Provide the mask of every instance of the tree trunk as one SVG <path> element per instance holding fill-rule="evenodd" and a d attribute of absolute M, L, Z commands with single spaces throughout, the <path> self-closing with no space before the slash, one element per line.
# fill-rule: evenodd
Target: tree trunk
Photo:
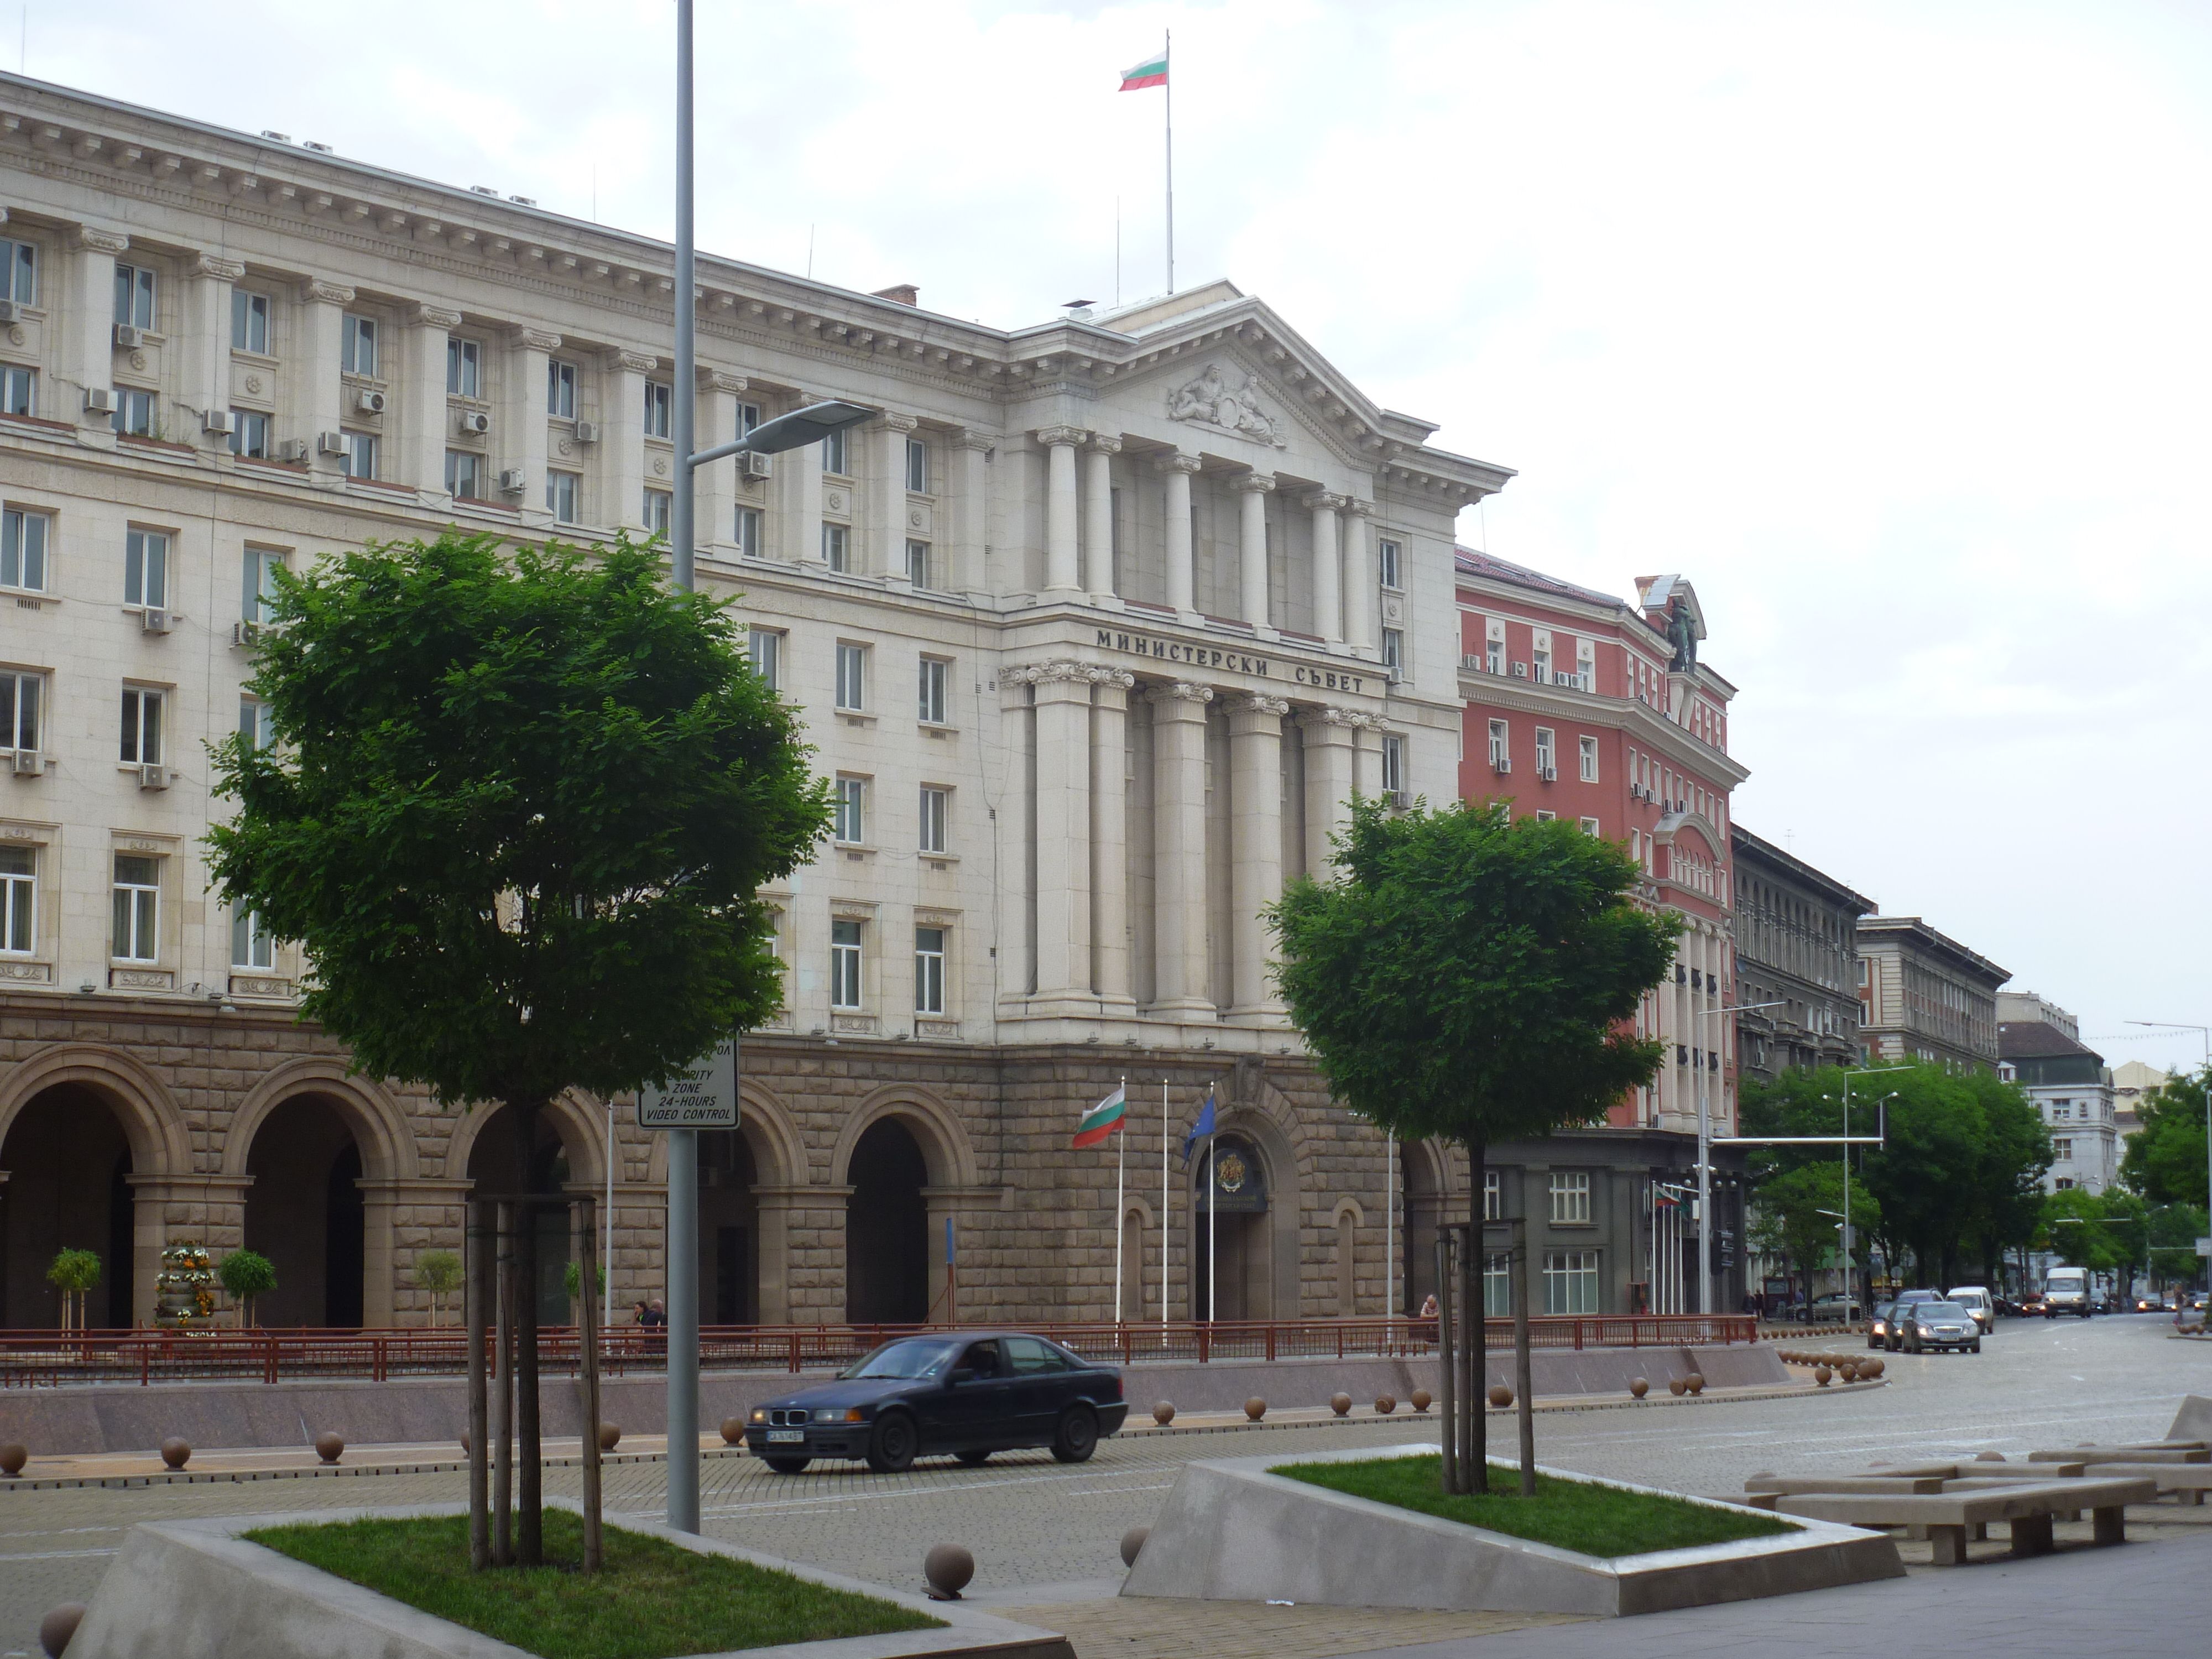
<path fill-rule="evenodd" d="M 1462 1256 L 1459 1290 L 1462 1321 L 1462 1365 L 1459 1407 L 1462 1415 L 1460 1470 L 1463 1492 L 1485 1494 L 1489 1491 L 1486 1423 L 1486 1313 L 1482 1294 L 1483 1270 L 1486 1256 L 1484 1224 L 1486 1218 L 1486 1145 L 1478 1139 L 1468 1142 L 1470 1173 L 1469 1246 Z"/>
<path fill-rule="evenodd" d="M 518 1566 L 543 1565 L 542 1465 L 537 1302 L 538 1275 L 536 1210 L 527 1204 L 518 1204 L 515 1255 L 520 1291 L 515 1305 L 515 1419 L 518 1468 L 514 1557 Z M 534 1142 L 540 1102 L 510 1101 L 516 1120 L 517 1147 L 516 1193 L 527 1195 L 534 1192 Z"/>

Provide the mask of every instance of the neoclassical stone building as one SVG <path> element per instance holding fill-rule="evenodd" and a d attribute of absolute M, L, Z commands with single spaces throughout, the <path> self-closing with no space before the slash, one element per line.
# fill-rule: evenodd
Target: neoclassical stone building
<path fill-rule="evenodd" d="M 1326 1100 L 1270 992 L 1260 906 L 1321 860 L 1352 791 L 1448 799 L 1456 788 L 1462 713 L 1454 517 L 1510 474 L 1431 446 L 1431 424 L 1376 406 L 1263 303 L 1221 282 L 1119 310 L 1001 331 L 926 311 L 910 288 L 859 295 L 726 259 L 702 258 L 699 382 L 673 386 L 669 249 L 508 200 L 12 77 L 0 77 L 0 1325 L 52 1323 L 44 1265 L 63 1243 L 99 1249 L 111 1268 L 94 1322 L 145 1321 L 165 1240 L 261 1249 L 280 1269 L 270 1323 L 421 1322 L 417 1257 L 458 1243 L 464 1194 L 506 1154 L 503 1121 L 348 1072 L 340 1049 L 294 1018 L 297 953 L 207 893 L 208 740 L 260 718 L 245 696 L 270 567 L 447 526 L 590 543 L 665 524 L 672 399 L 696 398 L 701 444 L 827 394 L 884 411 L 841 441 L 703 478 L 699 571 L 750 623 L 756 665 L 799 707 L 839 798 L 836 839 L 775 899 L 787 1012 L 744 1042 L 744 1126 L 708 1140 L 699 1251 L 709 1322 L 942 1317 L 953 1241 L 962 1316 L 1105 1318 L 1114 1311 L 1115 1181 L 1109 1154 L 1066 1150 L 1078 1111 L 1126 1077 L 1133 1098 L 1127 1312 L 1172 1316 L 1206 1311 L 1191 1175 L 1171 1167 L 1162 1215 L 1161 1133 L 1177 1141 L 1212 1082 L 1244 1179 L 1222 1202 L 1218 1310 L 1224 1316 L 1382 1312 L 1409 1195 L 1426 1220 L 1465 1195 L 1434 1148 L 1389 1149 Z M 662 1149 L 620 1103 L 576 1099 L 552 1112 L 538 1151 L 543 1181 L 614 1191 L 617 1302 L 663 1285 Z M 559 1238 L 546 1253 L 548 1314 L 562 1316 Z"/>

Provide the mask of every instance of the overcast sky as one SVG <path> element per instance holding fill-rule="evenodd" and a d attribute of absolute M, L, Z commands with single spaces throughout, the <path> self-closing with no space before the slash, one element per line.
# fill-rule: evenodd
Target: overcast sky
<path fill-rule="evenodd" d="M 1160 93 L 1116 94 L 1117 76 L 1174 30 L 1180 283 L 1224 275 L 1261 296 L 1379 402 L 1441 422 L 1435 442 L 1520 471 L 1462 535 L 1501 556 L 1625 596 L 1634 575 L 1675 569 L 1696 583 L 1711 627 L 1705 659 L 1735 682 L 1739 818 L 1898 913 L 1918 914 L 2069 1008 L 2109 1060 L 2195 1061 L 2195 1035 L 2124 1041 L 2129 1018 L 2212 1022 L 2212 899 L 2208 899 L 2212 471 L 2212 8 L 2190 3 L 1406 3 L 1018 6 L 945 0 L 700 0 L 702 244 L 862 290 L 914 281 L 929 307 L 1006 327 L 1046 319 L 1066 300 L 1134 298 L 1163 287 Z M 663 236 L 670 231 L 669 0 L 191 7 L 0 0 L 0 62 L 21 27 L 29 74 L 226 125 L 329 142 L 344 155 Z"/>

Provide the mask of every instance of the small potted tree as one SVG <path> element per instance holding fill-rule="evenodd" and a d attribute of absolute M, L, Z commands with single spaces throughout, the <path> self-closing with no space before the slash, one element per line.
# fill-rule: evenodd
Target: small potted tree
<path fill-rule="evenodd" d="M 64 1330 L 85 1328 L 85 1295 L 100 1281 L 103 1267 L 101 1258 L 91 1250 L 64 1248 L 56 1255 L 46 1273 L 47 1280 L 60 1291 L 62 1297 L 62 1327 Z"/>
<path fill-rule="evenodd" d="M 277 1288 L 277 1279 L 273 1266 L 266 1257 L 251 1249 L 240 1249 L 226 1255 L 217 1269 L 217 1277 L 239 1309 L 239 1325 L 242 1330 L 252 1323 L 252 1300 Z"/>
<path fill-rule="evenodd" d="M 431 1296 L 431 1325 L 438 1326 L 441 1299 L 453 1294 L 462 1284 L 463 1268 L 459 1255 L 450 1250 L 432 1250 L 423 1254 L 416 1262 L 414 1278 L 416 1286 Z"/>

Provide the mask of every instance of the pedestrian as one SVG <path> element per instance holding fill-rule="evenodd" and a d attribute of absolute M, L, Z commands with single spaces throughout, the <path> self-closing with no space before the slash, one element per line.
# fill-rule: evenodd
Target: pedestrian
<path fill-rule="evenodd" d="M 641 1298 L 634 1302 L 633 1325 L 639 1327 L 646 1327 L 651 1325 L 650 1311 L 647 1302 Z"/>
<path fill-rule="evenodd" d="M 1437 1340 L 1439 1333 L 1440 1310 L 1437 1297 L 1433 1292 L 1425 1297 L 1418 1316 L 1421 1322 L 1421 1334 L 1424 1340 L 1432 1342 Z"/>
<path fill-rule="evenodd" d="M 641 1323 L 652 1328 L 665 1328 L 668 1322 L 663 1299 L 655 1297 L 641 1315 Z"/>

